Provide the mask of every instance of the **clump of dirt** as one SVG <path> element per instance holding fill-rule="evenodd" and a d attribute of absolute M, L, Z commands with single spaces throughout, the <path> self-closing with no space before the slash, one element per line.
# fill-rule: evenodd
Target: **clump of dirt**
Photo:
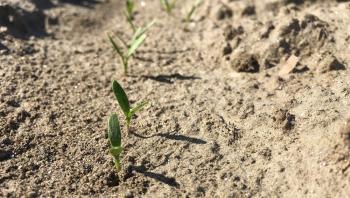
<path fill-rule="evenodd" d="M 247 72 L 254 73 L 259 72 L 260 66 L 258 62 L 254 56 L 250 54 L 239 54 L 234 57 L 232 63 L 232 67 L 235 71 L 242 72 Z"/>

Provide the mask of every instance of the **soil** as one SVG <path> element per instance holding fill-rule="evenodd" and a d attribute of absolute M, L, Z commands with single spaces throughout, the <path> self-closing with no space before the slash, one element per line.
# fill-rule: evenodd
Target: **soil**
<path fill-rule="evenodd" d="M 127 38 L 133 33 L 123 14 L 123 2 L 116 0 L 0 0 L 0 197 L 68 197 L 72 196 L 161 197 L 350 197 L 350 0 L 208 0 L 196 11 L 191 22 L 187 24 L 181 20 L 191 5 L 191 1 L 179 2 L 170 16 L 162 9 L 158 0 L 137 1 L 137 13 L 134 20 L 137 25 L 143 25 L 155 18 L 157 22 L 149 31 L 147 39 L 130 63 L 130 76 L 124 76 L 121 62 L 108 41 L 106 33 Z M 107 119 L 112 112 L 117 112 L 121 121 L 123 117 L 111 90 L 111 80 L 119 80 L 133 104 L 143 99 L 149 100 L 150 104 L 136 115 L 129 135 L 122 121 L 123 137 L 122 172 L 116 172 L 112 157 L 108 154 Z"/>

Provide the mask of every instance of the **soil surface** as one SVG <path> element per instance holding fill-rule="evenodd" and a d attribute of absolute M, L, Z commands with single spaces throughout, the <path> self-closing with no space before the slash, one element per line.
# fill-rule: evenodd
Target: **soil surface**
<path fill-rule="evenodd" d="M 124 4 L 122 0 L 0 0 L 0 197 L 58 197 L 81 196 L 156 197 L 350 197 L 350 0 L 206 0 L 195 13 L 190 23 L 186 24 L 182 20 L 193 1 L 180 1 L 170 16 L 162 9 L 158 0 L 137 1 L 137 13 L 134 20 L 139 27 L 157 18 L 156 24 L 149 30 L 147 39 L 130 63 L 130 76 L 124 76 L 121 62 L 108 41 L 107 34 L 129 39 L 132 31 L 123 14 Z M 150 104 L 137 114 L 132 124 L 131 133 L 127 134 L 121 111 L 117 104 L 111 89 L 111 80 L 118 80 L 128 94 L 132 104 L 144 99 L 150 100 Z M 117 112 L 122 122 L 123 135 L 122 172 L 116 172 L 112 157 L 108 154 L 107 119 L 112 112 Z"/>

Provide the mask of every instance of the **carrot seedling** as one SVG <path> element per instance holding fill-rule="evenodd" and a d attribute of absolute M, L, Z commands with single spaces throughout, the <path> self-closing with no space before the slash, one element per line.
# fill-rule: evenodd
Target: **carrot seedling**
<path fill-rule="evenodd" d="M 172 2 L 169 2 L 169 0 L 160 0 L 162 5 L 163 5 L 163 7 L 169 15 L 175 7 L 176 1 L 177 0 L 172 0 Z"/>
<path fill-rule="evenodd" d="M 136 29 L 129 43 L 125 42 L 124 40 L 119 37 L 118 38 L 122 43 L 125 47 L 127 49 L 124 49 L 114 41 L 112 37 L 108 35 L 110 41 L 113 47 L 116 52 L 120 57 L 122 61 L 122 63 L 124 67 L 124 74 L 128 76 L 128 65 L 130 57 L 132 57 L 136 51 L 146 39 L 146 33 L 151 26 L 155 23 L 155 19 L 153 21 L 144 27 L 140 27 Z"/>
<path fill-rule="evenodd" d="M 188 13 L 187 14 L 185 20 L 187 23 L 191 21 L 191 18 L 196 9 L 201 5 L 203 1 L 201 0 L 196 0 L 195 2 Z"/>
<path fill-rule="evenodd" d="M 120 126 L 117 114 L 112 114 L 109 119 L 108 124 L 108 137 L 110 145 L 109 153 L 113 156 L 114 161 L 115 165 L 115 168 L 119 171 L 121 170 L 120 155 L 123 149 L 122 150 L 121 141 L 121 133 Z"/>
<path fill-rule="evenodd" d="M 121 86 L 117 81 L 113 81 L 112 86 L 113 91 L 118 103 L 122 110 L 126 118 L 127 129 L 129 132 L 129 128 L 130 124 L 132 118 L 135 113 L 139 111 L 148 103 L 147 101 L 143 101 L 136 105 L 136 107 L 132 108 L 131 108 L 128 97 L 127 96 L 125 92 Z"/>

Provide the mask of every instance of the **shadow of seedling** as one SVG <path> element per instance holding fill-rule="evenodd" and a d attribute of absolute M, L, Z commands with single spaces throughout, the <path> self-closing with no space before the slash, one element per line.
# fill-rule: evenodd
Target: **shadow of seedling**
<path fill-rule="evenodd" d="M 131 130 L 131 134 L 135 135 L 137 137 L 141 138 L 146 139 L 154 137 L 162 137 L 167 139 L 181 141 L 188 142 L 194 144 L 206 144 L 207 142 L 203 140 L 196 138 L 191 137 L 183 135 L 168 133 L 159 133 L 154 135 L 148 136 L 143 136 L 132 131 Z"/>
<path fill-rule="evenodd" d="M 99 1 L 95 0 L 60 0 L 60 2 L 72 4 L 79 6 L 87 7 L 88 8 L 92 8 L 93 5 L 100 3 Z"/>
<path fill-rule="evenodd" d="M 160 82 L 171 84 L 175 83 L 174 82 L 174 80 L 194 80 L 201 79 L 200 77 L 192 76 L 187 76 L 179 74 L 180 73 L 174 73 L 176 74 L 164 75 L 156 75 L 158 76 L 147 75 L 141 76 L 144 78 L 154 80 Z"/>
<path fill-rule="evenodd" d="M 133 166 L 130 168 L 138 173 L 140 173 L 147 177 L 154 179 L 160 182 L 179 189 L 180 185 L 176 180 L 176 179 L 172 177 L 168 177 L 163 174 L 151 172 L 147 170 L 147 168 L 143 165 L 139 166 Z"/>

